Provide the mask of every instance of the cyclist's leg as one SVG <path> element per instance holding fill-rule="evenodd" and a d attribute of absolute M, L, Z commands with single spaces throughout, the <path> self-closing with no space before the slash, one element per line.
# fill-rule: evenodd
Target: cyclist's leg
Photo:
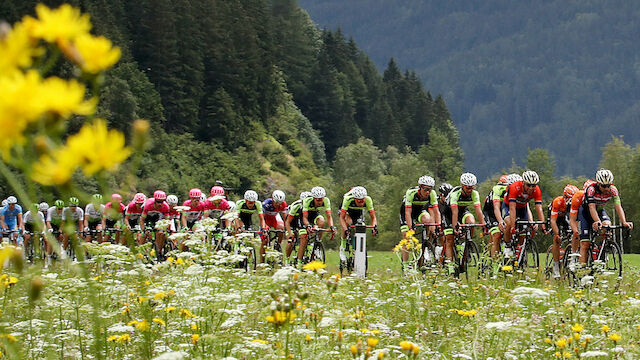
<path fill-rule="evenodd" d="M 588 211 L 584 211 L 584 209 L 581 205 L 578 215 L 578 219 L 580 223 L 580 262 L 584 264 L 587 261 L 588 251 L 591 245 L 590 232 L 593 222 L 593 220 L 590 215 Z"/>
<path fill-rule="evenodd" d="M 314 224 L 317 225 L 318 228 L 325 228 L 325 224 L 326 222 L 324 216 L 318 214 L 316 218 L 314 220 Z M 318 235 L 318 239 L 321 240 L 322 240 L 323 233 L 321 231 Z"/>
<path fill-rule="evenodd" d="M 339 257 L 340 261 L 347 261 L 347 252 L 346 254 L 347 246 L 347 241 L 350 241 L 350 237 L 349 226 L 353 224 L 353 220 L 349 211 L 345 215 L 345 222 L 348 228 L 344 228 L 342 232 L 341 241 L 339 251 Z"/>

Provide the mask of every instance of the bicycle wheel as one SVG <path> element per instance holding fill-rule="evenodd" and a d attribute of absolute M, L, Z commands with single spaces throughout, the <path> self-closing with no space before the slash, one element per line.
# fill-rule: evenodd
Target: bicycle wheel
<path fill-rule="evenodd" d="M 418 264 L 420 264 L 420 270 L 424 272 L 429 269 L 437 267 L 438 263 L 438 259 L 436 257 L 434 244 L 428 240 L 423 242 L 423 246 L 422 250 Z"/>
<path fill-rule="evenodd" d="M 533 239 L 528 239 L 523 250 L 525 253 L 520 255 L 521 261 L 518 265 L 521 269 L 526 270 L 528 269 L 531 270 L 539 271 L 539 258 L 538 249 L 537 245 Z"/>
<path fill-rule="evenodd" d="M 554 245 L 550 245 L 547 250 L 546 255 L 544 272 L 547 279 L 551 277 L 553 272 L 553 261 L 554 263 L 552 250 Z"/>
<path fill-rule="evenodd" d="M 257 261 L 256 258 L 256 252 L 254 248 L 250 247 L 246 255 L 246 259 L 244 261 L 244 267 L 247 272 L 254 271 L 256 270 Z"/>
<path fill-rule="evenodd" d="M 608 272 L 612 272 L 618 277 L 622 277 L 622 256 L 621 251 L 618 245 L 610 241 L 604 249 L 603 248 L 603 252 L 600 256 L 600 258 L 604 263 L 604 271 Z"/>
<path fill-rule="evenodd" d="M 476 276 L 477 278 L 478 272 L 477 272 L 480 259 L 479 250 L 475 242 L 471 241 L 467 241 L 465 245 L 464 253 L 464 257 L 462 260 L 462 266 L 461 271 L 463 271 L 468 281 L 471 277 Z"/>
<path fill-rule="evenodd" d="M 310 261 L 316 261 L 314 260 L 320 261 L 325 264 L 325 251 L 322 242 L 316 241 L 315 241 L 313 245 L 312 251 L 310 255 Z"/>

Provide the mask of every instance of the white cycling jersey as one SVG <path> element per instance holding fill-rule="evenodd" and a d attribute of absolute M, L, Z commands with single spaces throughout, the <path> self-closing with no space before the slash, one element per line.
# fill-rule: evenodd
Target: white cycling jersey
<path fill-rule="evenodd" d="M 45 221 L 44 215 L 39 211 L 38 210 L 34 217 L 34 215 L 31 210 L 28 210 L 23 216 L 23 222 L 26 223 L 30 224 L 34 224 L 37 222 L 41 224 L 44 224 L 44 219 Z"/>
<path fill-rule="evenodd" d="M 47 214 L 46 221 L 56 225 L 58 225 L 64 220 L 63 216 L 64 210 L 60 212 L 58 212 L 56 207 L 54 206 L 53 206 L 48 209 Z"/>
<path fill-rule="evenodd" d="M 101 220 L 103 216 L 104 212 L 105 206 L 101 204 L 97 210 L 95 206 L 93 203 L 89 203 L 85 208 L 84 214 L 89 216 L 89 221 L 92 222 L 96 222 Z"/>
<path fill-rule="evenodd" d="M 62 220 L 65 221 L 70 220 L 74 221 L 78 221 L 79 219 L 83 219 L 84 215 L 84 211 L 79 207 L 77 206 L 74 212 L 70 207 L 65 207 L 62 213 Z"/>

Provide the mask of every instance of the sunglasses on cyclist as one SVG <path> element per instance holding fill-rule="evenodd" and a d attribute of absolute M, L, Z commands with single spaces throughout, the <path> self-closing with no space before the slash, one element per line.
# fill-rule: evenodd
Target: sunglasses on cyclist
<path fill-rule="evenodd" d="M 609 188 L 612 186 L 609 184 L 605 184 L 607 185 L 600 184 L 600 187 L 605 188 Z"/>
<path fill-rule="evenodd" d="M 425 185 L 420 185 L 420 189 L 425 190 L 431 190 L 432 188 L 432 187 Z"/>
<path fill-rule="evenodd" d="M 534 187 L 537 185 L 533 184 L 525 183 L 523 184 L 526 185 L 528 187 Z"/>

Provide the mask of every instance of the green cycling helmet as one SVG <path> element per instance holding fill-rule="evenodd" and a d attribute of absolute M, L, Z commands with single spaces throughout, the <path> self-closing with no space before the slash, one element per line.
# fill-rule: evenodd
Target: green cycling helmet
<path fill-rule="evenodd" d="M 102 203 L 103 197 L 101 194 L 94 194 L 92 197 L 92 201 L 95 203 Z"/>
<path fill-rule="evenodd" d="M 34 212 L 40 211 L 39 210 L 39 204 L 37 203 L 35 203 L 31 205 L 31 211 Z"/>
<path fill-rule="evenodd" d="M 76 197 L 72 197 L 69 199 L 69 203 L 71 206 L 75 205 L 75 206 L 79 205 L 79 199 Z"/>
<path fill-rule="evenodd" d="M 65 205 L 64 201 L 59 199 L 60 200 L 56 200 L 54 204 L 56 208 L 60 209 L 65 207 Z"/>

